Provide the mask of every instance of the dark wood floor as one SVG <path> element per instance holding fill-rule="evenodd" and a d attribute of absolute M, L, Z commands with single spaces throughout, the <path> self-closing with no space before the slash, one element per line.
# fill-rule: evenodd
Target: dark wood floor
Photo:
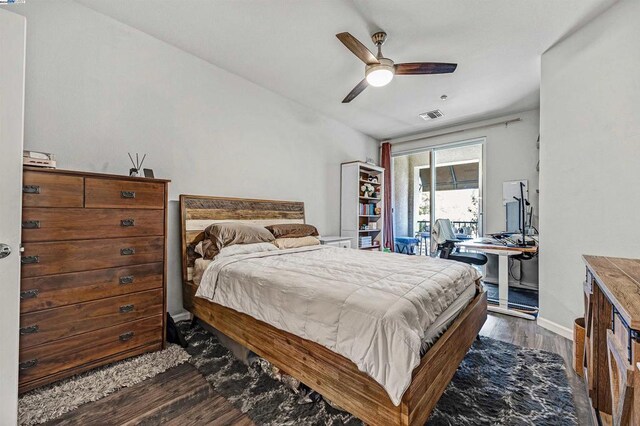
<path fill-rule="evenodd" d="M 188 363 L 129 388 L 124 389 L 96 402 L 87 404 L 49 424 L 81 425 L 92 424 L 98 420 L 109 419 L 109 424 L 164 424 L 180 426 L 205 424 L 247 426 L 253 424 L 249 418 L 212 390 L 201 375 Z M 570 384 L 573 389 L 574 399 L 579 419 L 581 425 L 592 425 L 587 397 L 582 380 L 572 370 L 572 342 L 539 326 L 535 322 L 503 315 L 489 314 L 486 324 L 481 331 L 481 335 L 521 346 L 544 350 L 560 354 L 565 359 Z"/>
<path fill-rule="evenodd" d="M 122 389 L 100 400 L 82 405 L 77 409 L 47 423 L 47 425 L 83 426 L 88 425 L 135 425 L 198 426 L 205 425 L 228 426 L 255 426 L 250 418 L 213 390 L 209 384 L 193 365 L 184 363 L 152 378 L 143 381 L 131 387 Z"/>
<path fill-rule="evenodd" d="M 521 346 L 557 353 L 565 359 L 569 381 L 573 390 L 574 400 L 580 425 L 593 425 L 588 400 L 583 380 L 572 370 L 572 342 L 565 338 L 538 326 L 536 322 L 504 315 L 490 313 L 487 320 L 480 334 L 499 340 Z"/>

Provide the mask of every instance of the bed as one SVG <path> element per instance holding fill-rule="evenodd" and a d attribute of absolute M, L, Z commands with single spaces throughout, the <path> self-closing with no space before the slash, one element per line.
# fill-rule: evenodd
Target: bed
<path fill-rule="evenodd" d="M 193 281 L 194 265 L 193 246 L 207 226 L 215 222 L 244 221 L 266 225 L 277 223 L 305 223 L 304 203 L 295 202 L 180 195 L 182 237 L 183 297 L 185 308 L 200 319 L 307 385 L 368 424 L 401 425 L 424 424 L 486 319 L 486 296 L 476 279 L 471 287 L 460 284 L 436 318 L 429 318 L 429 331 L 420 343 L 423 347 L 418 358 L 410 366 L 416 365 L 415 369 L 404 371 L 408 378 L 405 385 L 394 380 L 392 386 L 365 368 L 376 360 L 361 360 L 344 349 L 344 345 L 331 345 L 324 337 L 324 330 L 304 334 L 292 326 L 286 332 L 288 321 L 278 322 L 244 308 L 242 300 L 251 299 L 256 295 L 235 293 L 242 285 L 225 290 L 241 300 L 236 306 L 227 300 L 220 303 L 195 295 L 199 288 Z M 234 263 L 236 268 L 246 268 L 240 276 L 251 277 L 274 264 L 295 261 L 336 263 L 336 254 L 331 251 L 344 249 L 320 247 L 266 255 L 250 256 Z M 345 266 L 350 258 L 352 267 L 360 255 L 381 262 L 410 262 L 407 267 L 426 268 L 425 258 L 408 261 L 411 257 L 380 253 L 363 253 L 355 251 L 343 252 Z M 321 272 L 312 273 L 314 263 L 309 263 L 307 275 L 293 275 L 302 282 L 308 281 L 317 287 L 330 281 L 322 281 Z M 457 267 L 449 262 L 447 268 L 442 269 L 443 262 L 428 263 L 440 269 L 437 274 L 445 274 Z M 278 273 L 259 277 L 263 282 L 271 280 L 274 286 L 281 285 Z M 263 310 L 268 311 L 275 302 L 265 297 Z M 331 296 L 315 292 L 313 299 Z M 342 338 L 352 342 L 353 337 L 348 335 Z M 404 292 L 396 297 L 403 302 Z M 369 291 L 371 286 L 363 285 L 364 291 Z M 396 358 L 404 360 L 400 350 Z M 333 271 L 340 269 L 335 264 Z M 231 265 L 226 270 L 233 270 Z"/>

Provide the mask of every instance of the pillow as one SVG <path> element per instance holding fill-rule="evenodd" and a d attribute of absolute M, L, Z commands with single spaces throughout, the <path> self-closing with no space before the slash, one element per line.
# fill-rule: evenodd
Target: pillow
<path fill-rule="evenodd" d="M 306 237 L 290 238 L 278 238 L 273 242 L 277 247 L 281 249 L 298 248 L 302 247 L 320 245 L 320 241 L 316 237 L 312 236 L 304 236 Z"/>
<path fill-rule="evenodd" d="M 199 286 L 204 272 L 208 266 L 213 260 L 207 260 L 200 258 L 195 260 L 193 269 L 192 270 L 192 279 L 195 285 Z"/>
<path fill-rule="evenodd" d="M 204 258 L 211 259 L 217 255 L 222 248 L 236 244 L 247 244 L 265 242 L 272 242 L 275 238 L 267 229 L 262 226 L 235 222 L 224 222 L 211 225 L 205 229 L 205 239 L 203 243 Z"/>
<path fill-rule="evenodd" d="M 272 243 L 253 243 L 251 244 L 237 244 L 229 246 L 222 248 L 216 258 L 217 259 L 224 257 L 262 252 L 274 251 L 278 251 L 278 247 L 277 247 Z"/>
<path fill-rule="evenodd" d="M 201 241 L 195 246 L 194 251 L 194 252 L 202 257 L 206 256 L 205 255 L 204 250 L 204 243 L 205 242 Z"/>
<path fill-rule="evenodd" d="M 310 225 L 306 224 L 277 224 L 265 227 L 274 235 L 275 238 L 295 238 L 311 236 L 318 236 L 319 234 L 315 226 Z"/>

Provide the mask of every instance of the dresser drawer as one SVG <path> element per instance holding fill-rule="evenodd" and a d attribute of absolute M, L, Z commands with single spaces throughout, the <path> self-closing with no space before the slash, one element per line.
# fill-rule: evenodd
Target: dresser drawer
<path fill-rule="evenodd" d="M 70 369 L 138 347 L 162 341 L 163 319 L 162 314 L 154 317 L 127 323 L 72 337 L 67 338 L 50 343 L 25 349 L 20 351 L 19 360 L 20 385 L 36 379 Z"/>
<path fill-rule="evenodd" d="M 22 314 L 20 318 L 20 350 L 34 346 L 92 331 L 148 317 L 162 314 L 164 300 L 162 288 L 148 291 L 98 300 L 69 306 Z"/>
<path fill-rule="evenodd" d="M 41 208 L 24 208 L 22 215 L 22 242 L 29 242 L 92 239 L 123 237 L 163 235 L 164 231 L 164 210 L 124 209 L 92 209 L 70 208 L 59 209 Z"/>
<path fill-rule="evenodd" d="M 164 237 L 153 237 L 123 238 L 96 240 L 86 240 L 63 242 L 47 242 L 25 243 L 21 260 L 22 264 L 21 270 L 23 278 L 80 271 L 157 262 L 163 261 L 164 255 Z"/>
<path fill-rule="evenodd" d="M 160 183 L 111 179 L 90 178 L 86 178 L 85 183 L 85 206 L 88 208 L 129 208 L 152 209 L 164 209 L 164 185 Z"/>
<path fill-rule="evenodd" d="M 79 176 L 72 176 L 59 174 L 48 172 L 25 171 L 23 175 L 23 207 L 82 207 L 84 200 L 84 179 Z"/>
<path fill-rule="evenodd" d="M 337 241 L 332 241 L 324 243 L 324 245 L 333 247 L 344 248 L 351 248 L 351 241 L 349 240 L 339 240 Z"/>
<path fill-rule="evenodd" d="M 20 307 L 21 313 L 25 313 L 110 297 L 163 287 L 164 264 L 160 262 L 141 265 L 84 272 L 73 273 L 27 278 L 21 279 L 21 294 Z"/>

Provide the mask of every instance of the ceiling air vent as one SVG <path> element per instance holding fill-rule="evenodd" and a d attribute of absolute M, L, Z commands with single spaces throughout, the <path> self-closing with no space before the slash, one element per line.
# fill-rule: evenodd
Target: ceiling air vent
<path fill-rule="evenodd" d="M 437 109 L 436 110 L 430 111 L 420 114 L 419 113 L 419 117 L 426 121 L 443 117 L 443 112 Z"/>

